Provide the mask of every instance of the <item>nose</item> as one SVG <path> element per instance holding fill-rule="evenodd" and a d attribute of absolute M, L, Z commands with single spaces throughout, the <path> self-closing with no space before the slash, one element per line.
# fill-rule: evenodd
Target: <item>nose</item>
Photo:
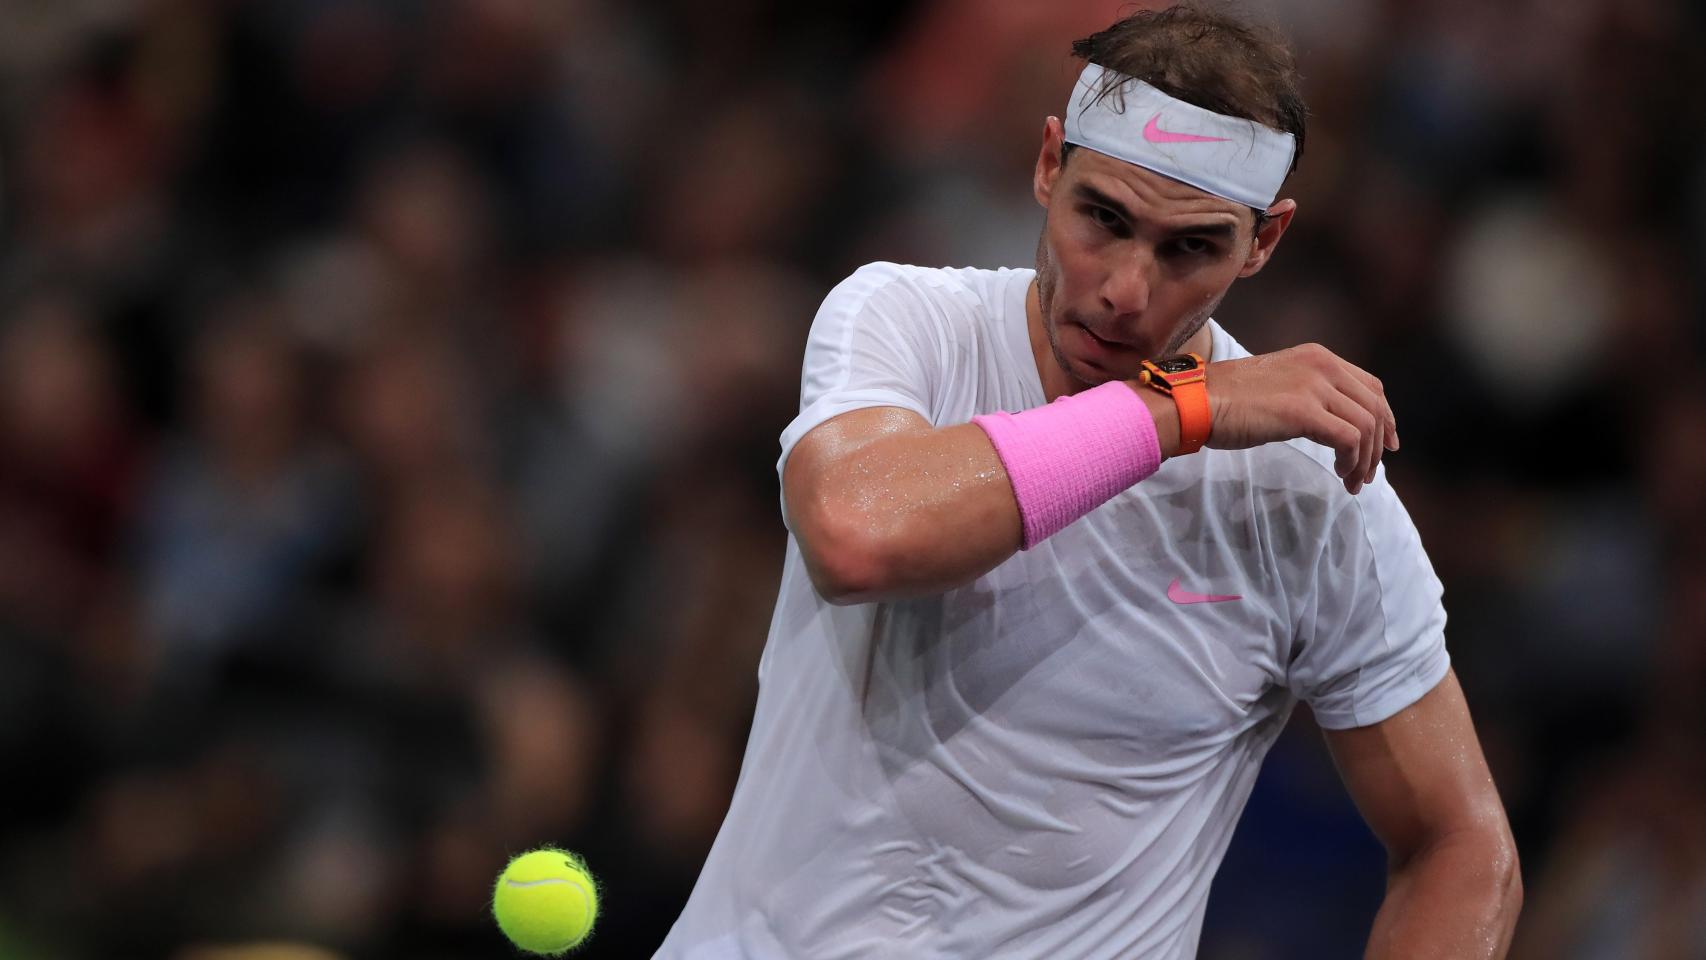
<path fill-rule="evenodd" d="M 1123 316 L 1143 313 L 1147 305 L 1151 288 L 1150 272 L 1154 264 L 1154 257 L 1146 251 L 1138 254 L 1121 257 L 1112 267 L 1106 277 L 1101 289 L 1101 296 L 1107 308 L 1117 316 Z"/>

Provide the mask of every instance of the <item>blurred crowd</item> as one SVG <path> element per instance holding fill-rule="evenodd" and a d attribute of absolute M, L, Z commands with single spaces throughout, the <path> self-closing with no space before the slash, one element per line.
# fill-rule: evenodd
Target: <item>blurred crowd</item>
<path fill-rule="evenodd" d="M 800 353 L 818 299 L 863 261 L 1030 266 L 1040 219 L 1028 182 L 1045 115 L 1059 113 L 1076 71 L 1067 45 L 1133 8 L 1126 0 L 858 2 L 532 0 L 65 0 L 0 6 L 0 959 L 502 956 L 485 909 L 504 856 L 546 842 L 583 851 L 605 885 L 605 913 L 589 956 L 649 956 L 684 901 L 733 789 L 782 560 L 775 440 L 796 407 Z M 1665 960 L 1706 957 L 1706 233 L 1706 111 L 1700 107 L 1706 14 L 1685 0 L 1274 1 L 1248 5 L 1294 39 L 1312 111 L 1294 224 L 1270 269 L 1233 289 L 1219 319 L 1256 352 L 1317 339 L 1385 379 L 1405 443 L 1387 462 L 1447 588 L 1448 641 L 1519 837 L 1529 892 L 1517 957 Z M 1221 960 L 1355 955 L 1382 893 L 1383 864 L 1301 708 L 1266 767 L 1212 899 L 1201 956 Z"/>

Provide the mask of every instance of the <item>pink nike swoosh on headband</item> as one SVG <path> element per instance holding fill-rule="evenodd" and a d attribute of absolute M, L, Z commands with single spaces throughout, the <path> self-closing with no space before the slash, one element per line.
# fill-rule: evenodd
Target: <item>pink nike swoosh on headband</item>
<path fill-rule="evenodd" d="M 1196 593 L 1182 589 L 1180 578 L 1175 578 L 1168 587 L 1167 592 L 1168 599 L 1178 604 L 1189 604 L 1234 601 L 1242 599 L 1240 595 L 1215 595 Z"/>
<path fill-rule="evenodd" d="M 1160 112 L 1157 112 L 1148 122 L 1143 129 L 1142 134 L 1145 140 L 1154 143 L 1226 142 L 1229 138 L 1210 137 L 1167 131 L 1160 128 L 1159 123 Z"/>

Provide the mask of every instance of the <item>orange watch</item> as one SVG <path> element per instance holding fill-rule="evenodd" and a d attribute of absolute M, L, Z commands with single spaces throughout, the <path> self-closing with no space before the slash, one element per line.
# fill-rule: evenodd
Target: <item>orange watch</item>
<path fill-rule="evenodd" d="M 1206 364 L 1198 354 L 1189 353 L 1154 361 L 1144 360 L 1139 375 L 1140 382 L 1172 398 L 1180 419 L 1180 454 L 1189 454 L 1200 450 L 1208 439 L 1212 425 L 1212 416 L 1206 386 Z"/>

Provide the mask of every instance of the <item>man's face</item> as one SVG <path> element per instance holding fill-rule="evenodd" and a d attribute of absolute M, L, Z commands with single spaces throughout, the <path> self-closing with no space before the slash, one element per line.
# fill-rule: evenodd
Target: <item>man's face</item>
<path fill-rule="evenodd" d="M 1060 127 L 1050 118 L 1033 186 L 1047 213 L 1037 252 L 1038 298 L 1043 327 L 1057 362 L 1071 378 L 1087 385 L 1137 376 L 1141 361 L 1177 353 L 1205 323 L 1234 280 L 1259 270 L 1290 217 L 1290 201 L 1282 201 L 1269 212 L 1276 217 L 1258 235 L 1251 209 L 1136 166 L 1084 148 L 1074 149 L 1067 164 L 1059 161 Z"/>

